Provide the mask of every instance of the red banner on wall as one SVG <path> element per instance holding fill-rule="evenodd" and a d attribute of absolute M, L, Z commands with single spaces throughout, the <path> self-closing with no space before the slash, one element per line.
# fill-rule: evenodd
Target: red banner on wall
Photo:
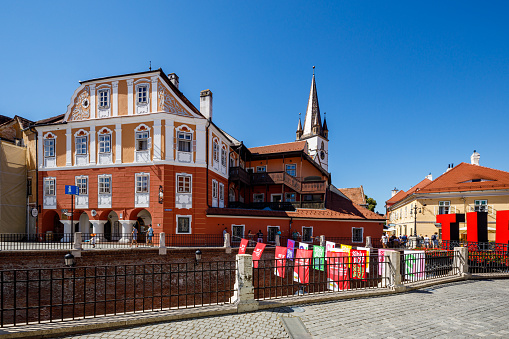
<path fill-rule="evenodd" d="M 286 247 L 276 246 L 275 253 L 275 267 L 274 272 L 276 276 L 280 277 L 284 277 L 285 275 L 286 257 L 287 253 L 287 249 Z"/>
<path fill-rule="evenodd" d="M 352 279 L 365 279 L 366 273 L 366 265 L 367 263 L 366 258 L 368 254 L 368 251 L 364 250 L 352 250 L 350 251 L 351 259 L 351 271 Z"/>
<path fill-rule="evenodd" d="M 297 249 L 296 252 L 294 268 L 294 280 L 300 283 L 305 284 L 309 283 L 309 269 L 310 263 L 312 256 L 313 251 L 311 250 Z"/>
<path fill-rule="evenodd" d="M 345 290 L 350 288 L 349 271 L 349 253 L 345 252 L 339 252 L 333 251 L 329 253 L 327 276 L 329 284 L 329 290 L 336 291 Z"/>
<path fill-rule="evenodd" d="M 244 254 L 246 253 L 246 249 L 248 244 L 248 239 L 241 239 L 241 244 L 240 242 L 239 250 L 238 254 Z"/>
<path fill-rule="evenodd" d="M 260 259 L 265 248 L 266 244 L 262 243 L 257 243 L 252 255 L 253 261 L 253 266 L 254 268 L 258 268 L 258 262 Z"/>

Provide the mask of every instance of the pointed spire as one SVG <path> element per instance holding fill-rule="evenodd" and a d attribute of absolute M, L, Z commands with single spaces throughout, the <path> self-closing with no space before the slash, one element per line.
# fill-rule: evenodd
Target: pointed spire
<path fill-rule="evenodd" d="M 314 73 L 315 66 L 313 66 L 313 74 L 311 87 L 308 102 L 308 104 L 304 121 L 304 126 L 303 135 L 309 135 L 316 134 L 320 133 L 322 128 L 321 123 L 320 111 L 319 108 L 317 92 L 315 78 L 315 71 Z M 313 131 L 313 126 L 314 128 L 316 122 L 318 123 L 318 127 L 317 132 Z"/>
<path fill-rule="evenodd" d="M 324 119 L 322 129 L 324 132 L 327 131 L 328 131 L 326 120 L 326 112 L 324 112 Z"/>
<path fill-rule="evenodd" d="M 296 133 L 296 139 L 299 140 L 302 135 L 303 131 L 302 129 L 301 118 L 301 113 L 299 113 L 299 117 L 298 126 Z"/>

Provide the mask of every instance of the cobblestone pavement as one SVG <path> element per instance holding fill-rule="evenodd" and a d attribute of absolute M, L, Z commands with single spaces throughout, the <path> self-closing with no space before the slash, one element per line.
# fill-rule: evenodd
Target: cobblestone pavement
<path fill-rule="evenodd" d="M 305 305 L 295 308 L 284 307 L 277 309 L 244 314 L 211 317 L 191 320 L 177 321 L 75 336 L 83 338 L 251 338 L 289 338 L 280 317 L 299 317 L 314 338 L 380 337 L 385 338 L 420 338 L 509 337 L 509 280 L 484 280 L 445 284 L 407 293 L 386 296 L 328 302 Z"/>

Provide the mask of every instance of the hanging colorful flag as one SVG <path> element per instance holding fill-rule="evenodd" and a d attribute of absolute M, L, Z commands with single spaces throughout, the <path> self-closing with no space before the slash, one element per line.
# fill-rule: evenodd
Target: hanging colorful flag
<path fill-rule="evenodd" d="M 405 276 L 406 280 L 412 281 L 416 281 L 416 280 L 425 278 L 425 251 L 404 250 L 404 268 Z"/>
<path fill-rule="evenodd" d="M 326 241 L 326 261 L 329 256 L 329 254 L 327 254 L 333 250 L 331 249 L 334 249 L 336 245 L 334 242 Z"/>
<path fill-rule="evenodd" d="M 369 266 L 370 252 L 370 248 L 364 247 L 357 247 L 357 250 L 365 250 L 367 252 L 366 261 L 366 272 L 369 273 Z"/>
<path fill-rule="evenodd" d="M 299 249 L 301 249 L 308 250 L 309 248 L 309 244 L 301 242 L 299 242 Z"/>
<path fill-rule="evenodd" d="M 349 251 L 353 248 L 352 247 L 351 245 L 347 245 L 341 244 L 340 246 L 341 250 L 344 250 Z"/>
<path fill-rule="evenodd" d="M 366 275 L 366 261 L 367 251 L 363 250 L 353 250 L 353 248 L 350 252 L 351 260 L 351 271 L 352 279 L 365 279 Z"/>
<path fill-rule="evenodd" d="M 327 279 L 329 284 L 328 289 L 334 291 L 346 290 L 350 288 L 349 271 L 349 255 L 347 252 L 337 251 L 333 249 L 331 250 L 329 260 L 327 274 L 328 274 Z"/>
<path fill-rule="evenodd" d="M 279 277 L 283 278 L 285 275 L 286 257 L 287 253 L 287 249 L 286 247 L 276 246 L 275 253 L 275 265 L 274 274 Z"/>
<path fill-rule="evenodd" d="M 253 261 L 253 266 L 254 268 L 258 268 L 258 261 L 259 261 L 261 257 L 266 244 L 262 243 L 257 243 L 252 255 Z"/>
<path fill-rule="evenodd" d="M 248 244 L 248 239 L 241 239 L 241 244 L 240 242 L 239 250 L 238 254 L 244 254 L 246 253 L 246 249 Z"/>
<path fill-rule="evenodd" d="M 384 276 L 385 276 L 384 271 L 385 273 L 385 253 L 389 250 L 385 249 L 378 249 L 378 271 L 379 275 Z"/>
<path fill-rule="evenodd" d="M 310 261 L 312 257 L 312 250 L 297 249 L 294 267 L 294 281 L 297 281 L 298 283 L 305 284 L 309 283 L 309 271 Z"/>
<path fill-rule="evenodd" d="M 322 246 L 314 245 L 313 248 L 313 268 L 316 270 L 325 271 L 325 258 L 324 260 L 325 252 L 325 248 Z"/>
<path fill-rule="evenodd" d="M 293 260 L 294 256 L 294 251 L 295 241 L 293 240 L 288 239 L 287 242 L 287 259 L 292 260 Z"/>

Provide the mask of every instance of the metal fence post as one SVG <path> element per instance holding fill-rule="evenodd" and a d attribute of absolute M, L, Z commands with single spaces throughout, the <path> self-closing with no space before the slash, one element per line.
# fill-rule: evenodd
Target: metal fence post
<path fill-rule="evenodd" d="M 166 255 L 167 253 L 167 249 L 165 243 L 165 233 L 163 232 L 159 234 L 159 255 Z"/>
<path fill-rule="evenodd" d="M 401 267 L 401 255 L 399 251 L 386 251 L 386 260 L 388 260 L 389 266 L 387 271 L 386 269 L 386 274 L 389 274 L 390 281 L 390 285 L 393 290 L 397 292 L 404 292 L 407 288 L 402 284 Z"/>
<path fill-rule="evenodd" d="M 254 299 L 253 272 L 252 255 L 244 254 L 236 254 L 236 279 L 234 289 L 235 289 L 234 294 L 231 300 L 236 305 L 238 313 L 258 310 L 259 302 Z"/>
<path fill-rule="evenodd" d="M 231 236 L 229 233 L 226 233 L 224 237 L 224 244 L 225 252 L 228 253 L 232 253 L 231 244 L 230 240 Z"/>
<path fill-rule="evenodd" d="M 453 268 L 457 268 L 458 270 L 458 275 L 462 276 L 467 279 L 472 275 L 469 273 L 468 256 L 468 248 L 466 247 L 455 247 L 454 249 L 454 253 Z"/>

